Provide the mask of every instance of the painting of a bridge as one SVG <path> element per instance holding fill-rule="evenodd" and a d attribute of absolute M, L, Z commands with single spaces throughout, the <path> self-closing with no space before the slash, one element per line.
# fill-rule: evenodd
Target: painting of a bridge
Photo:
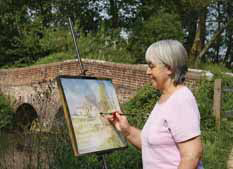
<path fill-rule="evenodd" d="M 117 132 L 113 126 L 105 119 L 101 116 L 100 112 L 112 112 L 120 109 L 120 108 L 116 93 L 111 80 L 109 79 L 105 79 L 85 77 L 86 78 L 81 77 L 63 76 L 58 80 L 63 99 L 65 109 L 65 113 L 67 113 L 67 121 L 69 125 L 70 123 L 71 138 L 75 155 L 80 155 L 111 150 L 126 147 L 127 143 L 121 134 Z"/>

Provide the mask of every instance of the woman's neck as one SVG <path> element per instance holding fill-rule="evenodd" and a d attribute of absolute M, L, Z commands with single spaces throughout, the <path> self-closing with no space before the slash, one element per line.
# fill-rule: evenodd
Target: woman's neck
<path fill-rule="evenodd" d="M 167 96 L 173 95 L 171 94 L 178 89 L 184 85 L 177 85 L 175 86 L 172 80 L 170 80 L 168 81 L 167 82 L 164 87 L 162 91 L 161 90 L 162 95 Z"/>
<path fill-rule="evenodd" d="M 184 86 L 183 85 L 179 85 L 175 86 L 173 83 L 172 85 L 168 86 L 161 91 L 162 93 L 161 97 L 160 95 L 159 103 L 161 104 L 167 101 L 174 92 L 180 88 Z"/>

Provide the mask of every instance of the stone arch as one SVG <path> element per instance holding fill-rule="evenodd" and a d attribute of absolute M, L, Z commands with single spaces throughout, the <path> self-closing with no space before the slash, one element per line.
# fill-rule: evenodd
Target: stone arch
<path fill-rule="evenodd" d="M 17 107 L 15 114 L 14 121 L 15 121 L 15 125 L 14 129 L 17 130 L 21 131 L 26 130 L 30 130 L 33 120 L 37 119 L 38 117 L 38 115 L 35 109 L 31 104 L 27 103 L 25 103 L 21 104 L 21 105 Z"/>

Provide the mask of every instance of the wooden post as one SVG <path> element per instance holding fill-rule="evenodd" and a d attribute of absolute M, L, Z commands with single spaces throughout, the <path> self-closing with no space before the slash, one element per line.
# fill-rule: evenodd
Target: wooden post
<path fill-rule="evenodd" d="M 217 79 L 215 80 L 214 89 L 214 95 L 213 102 L 214 100 L 213 107 L 213 111 L 216 121 L 216 126 L 219 130 L 220 126 L 221 114 L 221 107 L 222 91 L 222 81 L 221 79 Z"/>

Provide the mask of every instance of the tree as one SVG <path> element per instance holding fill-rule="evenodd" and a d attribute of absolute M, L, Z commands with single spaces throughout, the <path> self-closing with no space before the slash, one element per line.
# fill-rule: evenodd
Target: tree
<path fill-rule="evenodd" d="M 141 25 L 138 26 L 136 31 L 133 32 L 130 36 L 130 44 L 129 49 L 134 55 L 137 59 L 137 62 L 140 63 L 144 62 L 144 55 L 145 51 L 151 43 L 152 43 L 159 40 L 166 39 L 176 39 L 182 41 L 184 36 L 182 30 L 181 23 L 178 15 L 165 12 L 163 10 L 159 11 L 157 15 L 152 16 L 146 21 Z"/>
<path fill-rule="evenodd" d="M 0 9 L 1 7 L 0 16 L 0 30 L 1 28 L 0 37 L 0 66 L 4 64 L 8 64 L 20 58 L 19 50 L 17 50 L 21 47 L 20 38 L 21 31 L 20 29 L 21 25 L 22 25 L 29 22 L 29 19 L 26 14 L 27 14 L 27 9 L 25 6 L 25 1 L 13 1 L 8 0 L 10 1 L 0 1 Z"/>

